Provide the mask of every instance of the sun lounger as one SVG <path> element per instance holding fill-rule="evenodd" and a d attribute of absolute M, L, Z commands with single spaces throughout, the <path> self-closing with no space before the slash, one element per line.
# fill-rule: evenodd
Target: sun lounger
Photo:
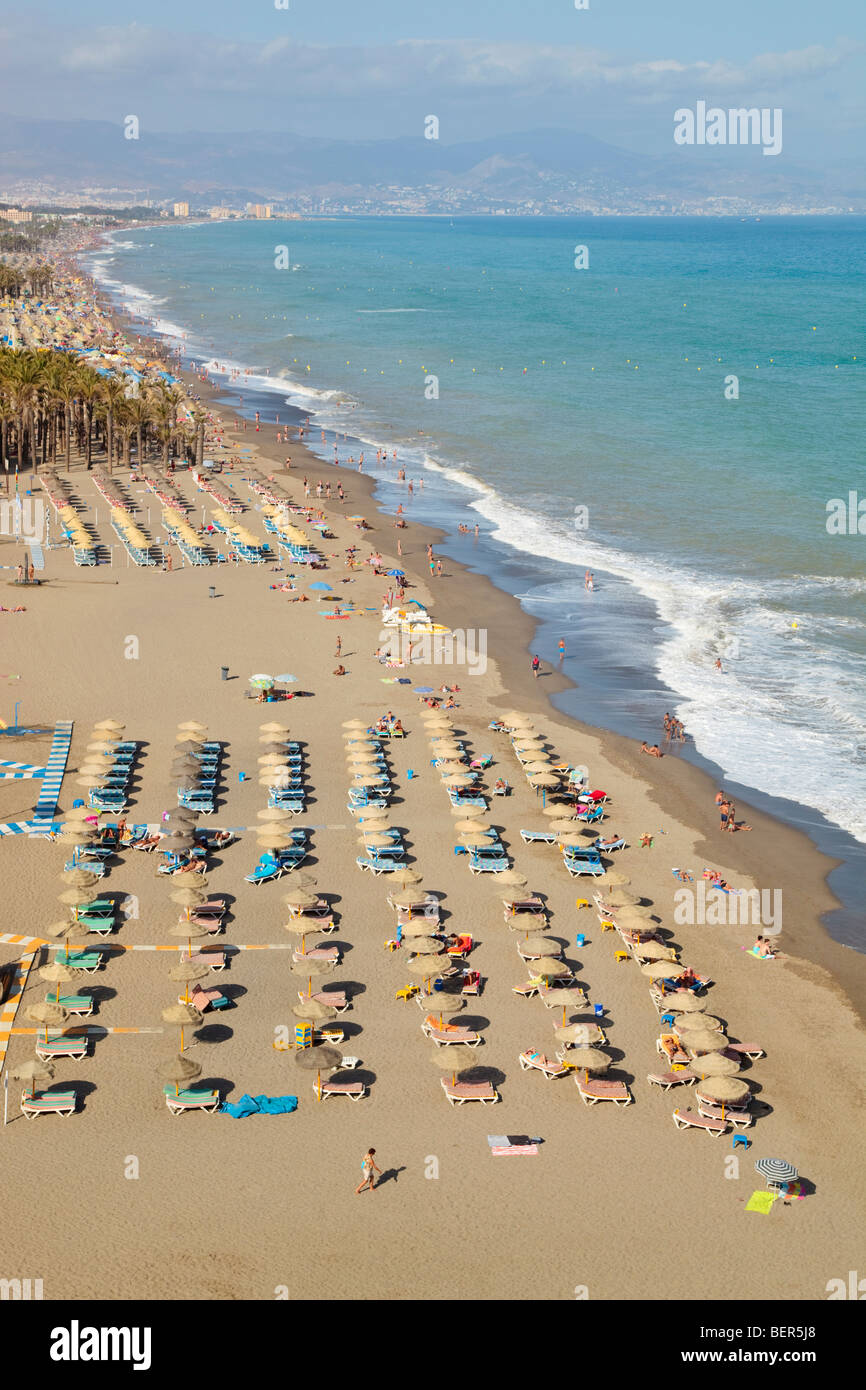
<path fill-rule="evenodd" d="M 758 1045 L 737 1043 L 729 1043 L 727 1047 L 722 1055 L 733 1057 L 737 1060 L 747 1057 L 751 1060 L 756 1060 L 766 1055 L 764 1049 Z"/>
<path fill-rule="evenodd" d="M 350 1002 L 345 991 L 331 990 L 323 990 L 310 996 L 318 1003 L 331 1006 L 339 1013 L 346 1011 L 350 1006 Z M 298 991 L 298 1000 L 303 1001 L 309 997 L 305 991 Z"/>
<path fill-rule="evenodd" d="M 191 956 L 185 952 L 180 955 L 181 962 L 190 961 L 194 964 L 200 964 L 208 966 L 213 971 L 220 971 L 224 969 L 227 961 L 226 951 L 221 948 L 214 949 L 205 947 Z"/>
<path fill-rule="evenodd" d="M 502 872 L 510 868 L 510 859 L 504 854 L 497 856 L 479 856 L 473 852 L 469 864 L 470 872 L 474 874 L 485 873 L 497 873 Z"/>
<path fill-rule="evenodd" d="M 521 829 L 520 834 L 523 841 L 528 844 L 537 842 L 548 843 L 556 843 L 558 837 L 556 833 L 543 831 L 530 831 Z"/>
<path fill-rule="evenodd" d="M 734 1127 L 751 1127 L 754 1118 L 748 1109 L 730 1104 L 723 1105 L 711 1102 L 697 1095 L 698 1114 L 703 1118 L 720 1122 L 727 1119 Z"/>
<path fill-rule="evenodd" d="M 451 1105 L 462 1105 L 470 1101 L 476 1101 L 482 1104 L 494 1104 L 500 1097 L 491 1082 L 473 1083 L 453 1082 L 443 1076 L 440 1083 Z"/>
<path fill-rule="evenodd" d="M 547 1058 L 545 1054 L 532 1051 L 526 1051 L 519 1054 L 519 1063 L 522 1070 L 539 1070 L 547 1080 L 567 1074 L 570 1069 L 563 1065 L 561 1061 Z"/>
<path fill-rule="evenodd" d="M 583 1076 L 578 1072 L 575 1077 L 576 1084 L 585 1104 L 594 1105 L 603 1101 L 609 1101 L 621 1107 L 630 1103 L 632 1098 L 625 1083 L 618 1081 L 598 1079 L 585 1080 Z"/>
<path fill-rule="evenodd" d="M 22 1113 L 28 1118 L 32 1118 L 39 1114 L 55 1113 L 67 1117 L 74 1113 L 77 1101 L 77 1094 L 73 1092 L 38 1092 L 32 1095 L 25 1091 L 21 1097 L 20 1105 Z"/>
<path fill-rule="evenodd" d="M 317 960 L 331 962 L 338 965 L 341 960 L 341 953 L 339 947 L 335 946 L 324 947 L 320 946 L 303 950 L 299 948 L 292 951 L 292 960 L 297 963 L 307 960 Z"/>
<path fill-rule="evenodd" d="M 220 1104 L 220 1094 L 218 1090 L 190 1089 L 177 1091 L 174 1085 L 170 1083 L 164 1087 L 166 1104 L 172 1114 L 176 1115 L 186 1111 L 197 1110 L 215 1114 Z"/>
<path fill-rule="evenodd" d="M 548 984 L 542 980 L 538 990 L 539 996 L 547 1008 L 556 1008 L 583 1009 L 588 1007 L 587 995 L 584 988 L 571 982 L 563 985 Z"/>
<path fill-rule="evenodd" d="M 82 971 L 86 973 L 95 973 L 100 967 L 102 963 L 102 953 L 95 951 L 81 951 L 79 952 L 71 952 L 64 962 L 69 968 Z"/>
<path fill-rule="evenodd" d="M 88 1040 L 86 1035 L 78 1037 L 58 1037 L 38 1038 L 35 1045 L 36 1055 L 41 1058 L 69 1057 L 75 1060 L 83 1060 L 88 1054 Z"/>
<path fill-rule="evenodd" d="M 345 1081 L 324 1080 L 315 1082 L 313 1086 L 314 1093 L 318 1096 L 320 1093 L 323 1100 L 331 1096 L 344 1095 L 354 1101 L 360 1100 L 366 1093 L 366 1084 L 359 1081 Z"/>
<path fill-rule="evenodd" d="M 191 991 L 190 1001 L 202 1014 L 210 1008 L 217 1010 L 230 1006 L 231 1000 L 218 989 L 204 990 L 197 983 Z"/>
<path fill-rule="evenodd" d="M 587 874 L 591 876 L 604 876 L 605 870 L 599 858 L 594 859 L 572 858 L 563 855 L 563 861 L 568 872 L 573 877 Z"/>
<path fill-rule="evenodd" d="M 696 1075 L 684 1069 L 680 1071 L 670 1071 L 662 1073 L 647 1073 L 647 1080 L 649 1084 L 659 1086 L 662 1090 L 667 1091 L 672 1087 L 682 1085 L 692 1085 L 697 1079 Z"/>
<path fill-rule="evenodd" d="M 92 997 L 88 995 L 61 995 L 58 1002 L 53 994 L 47 994 L 46 1001 L 52 1003 L 59 1002 L 60 1006 L 66 1009 L 70 1013 L 82 1017 L 90 1016 L 93 1012 L 94 1005 Z"/>
<path fill-rule="evenodd" d="M 526 998 L 531 997 L 538 994 L 541 986 L 541 979 L 532 979 L 521 984 L 512 987 L 512 992 Z"/>
<path fill-rule="evenodd" d="M 462 1045 L 477 1047 L 482 1041 L 481 1035 L 474 1030 L 453 1025 L 447 1026 L 440 1026 L 437 1018 L 430 1022 L 431 1015 L 422 1022 L 422 1030 L 437 1046 Z"/>
<path fill-rule="evenodd" d="M 245 876 L 245 881 L 249 882 L 256 885 L 269 881 L 280 878 L 284 871 L 283 865 L 273 861 L 266 864 L 258 864 L 252 873 Z"/>
<path fill-rule="evenodd" d="M 363 870 L 369 871 L 376 875 L 395 871 L 400 866 L 398 860 L 359 856 L 356 860 L 357 866 Z"/>
<path fill-rule="evenodd" d="M 705 1130 L 714 1137 L 727 1133 L 728 1128 L 728 1119 L 722 1120 L 706 1117 L 692 1111 L 681 1111 L 677 1109 L 673 1113 L 673 1119 L 676 1127 L 683 1130 L 692 1127 Z"/>
<path fill-rule="evenodd" d="M 656 1042 L 657 1052 L 668 1059 L 671 1064 L 679 1064 L 688 1065 L 690 1061 L 689 1057 L 673 1034 L 663 1034 Z"/>

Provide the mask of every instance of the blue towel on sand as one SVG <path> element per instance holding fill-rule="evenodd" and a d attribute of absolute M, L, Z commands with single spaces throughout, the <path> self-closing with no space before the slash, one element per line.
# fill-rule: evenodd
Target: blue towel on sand
<path fill-rule="evenodd" d="M 241 1118 L 254 1114 L 273 1114 L 292 1113 L 297 1107 L 299 1099 L 295 1096 L 269 1097 L 265 1095 L 260 1095 L 254 1098 L 245 1093 L 237 1103 L 224 1102 L 220 1108 L 221 1112 L 236 1118 Z"/>

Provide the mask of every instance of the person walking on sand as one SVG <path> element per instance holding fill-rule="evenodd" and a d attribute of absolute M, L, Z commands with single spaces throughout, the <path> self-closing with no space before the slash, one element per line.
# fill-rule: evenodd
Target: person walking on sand
<path fill-rule="evenodd" d="M 362 1162 L 362 1181 L 355 1190 L 356 1196 L 368 1186 L 371 1192 L 375 1190 L 375 1182 L 374 1173 L 381 1174 L 381 1169 L 375 1164 L 374 1157 L 376 1152 L 375 1148 L 370 1148 L 366 1153 Z"/>
<path fill-rule="evenodd" d="M 532 659 L 531 666 L 532 671 L 535 678 L 538 679 L 540 668 L 540 658 L 535 654 Z"/>
<path fill-rule="evenodd" d="M 560 663 L 564 660 L 566 653 L 566 645 L 564 639 L 560 639 L 558 646 L 558 652 Z"/>
<path fill-rule="evenodd" d="M 340 657 L 342 653 L 342 649 L 341 638 L 338 636 L 336 640 L 336 644 L 335 657 Z"/>

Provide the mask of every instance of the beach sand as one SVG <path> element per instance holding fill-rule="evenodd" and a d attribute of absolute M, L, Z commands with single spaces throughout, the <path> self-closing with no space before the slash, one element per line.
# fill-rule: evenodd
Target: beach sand
<path fill-rule="evenodd" d="M 633 1105 L 584 1107 L 573 1082 L 520 1071 L 520 1050 L 553 1046 L 554 1012 L 511 991 L 525 976 L 491 876 L 475 879 L 454 852 L 454 818 L 434 768 L 416 697 L 375 661 L 384 580 L 343 567 L 342 552 L 352 541 L 395 559 L 395 530 L 372 507 L 369 481 L 341 469 L 347 502 L 325 513 L 366 514 L 374 529 L 365 536 L 337 518 L 328 571 L 297 580 L 323 579 L 367 613 L 327 626 L 318 603 L 290 604 L 266 567 L 137 571 L 117 552 L 113 566 L 76 571 L 66 551 L 47 552 L 44 586 L 26 595 L 27 614 L 4 615 L 4 669 L 21 677 L 8 691 L 26 721 L 76 720 L 61 809 L 84 792 L 74 782 L 93 721 L 114 716 L 143 744 L 129 821 L 156 821 L 175 800 L 168 770 L 177 722 L 197 718 L 227 747 L 222 806 L 205 825 L 253 826 L 266 797 L 255 775 L 260 723 L 284 717 L 305 747 L 310 804 L 296 824 L 313 827 L 310 870 L 337 907 L 344 962 L 327 981 L 357 987 L 343 1051 L 360 1056 L 371 1090 L 363 1102 L 314 1101 L 313 1076 L 271 1045 L 300 989 L 286 950 L 238 953 L 228 971 L 210 978 L 236 997 L 236 1007 L 206 1018 L 201 1040 L 186 1046 L 224 1096 L 298 1094 L 298 1112 L 281 1118 L 168 1115 L 154 1067 L 173 1050 L 175 1032 L 106 1035 L 85 1063 L 58 1062 L 55 1083 L 69 1079 L 86 1091 L 83 1110 L 68 1120 L 18 1118 L 14 1082 L 5 1132 L 5 1218 L 17 1273 L 44 1278 L 45 1298 L 298 1299 L 575 1299 L 815 1299 L 860 1261 L 865 1210 L 857 1116 L 864 1097 L 863 959 L 829 941 L 817 919 L 833 902 L 822 881 L 830 865 L 797 833 L 749 811 L 753 833 L 721 838 L 707 777 L 673 758 L 640 761 L 625 740 L 599 736 L 556 713 L 547 701 L 559 678 L 532 683 L 527 664 L 532 625 L 510 598 L 449 562 L 442 581 L 424 577 L 426 531 L 411 524 L 401 535 L 410 591 L 446 624 L 487 629 L 490 661 L 485 675 L 413 666 L 414 683 L 461 685 L 454 722 L 475 754 L 491 753 L 515 791 L 490 805 L 516 866 L 548 900 L 551 922 L 593 1003 L 601 1003 L 616 1075 L 629 1080 Z M 726 1020 L 730 1036 L 767 1049 L 745 1073 L 762 1103 L 748 1153 L 699 1132 L 677 1133 L 670 1114 L 694 1102 L 691 1090 L 660 1094 L 645 1078 L 662 1067 L 654 1046 L 660 1023 L 637 965 L 614 960 L 620 941 L 575 901 L 592 896 L 593 880 L 568 878 L 552 846 L 522 844 L 519 831 L 545 822 L 504 736 L 487 732 L 488 721 L 511 706 L 529 710 L 564 760 L 585 764 L 612 799 L 604 824 L 630 841 L 615 864 L 652 903 L 688 963 L 715 980 L 708 1009 Z M 386 880 L 359 872 L 356 824 L 348 811 L 341 721 L 391 708 L 410 734 L 387 750 L 396 783 L 390 823 L 401 827 L 426 887 L 442 895 L 449 927 L 472 931 L 485 989 L 460 1018 L 481 1028 L 485 1043 L 470 1059 L 502 1073 L 498 1106 L 448 1107 L 416 1004 L 394 1000 L 410 979 L 400 955 L 383 949 L 394 928 Z M 673 926 L 673 868 L 718 868 L 734 886 L 784 889 L 783 958 L 765 964 L 746 954 L 756 927 Z M 160 1010 L 176 998 L 167 953 L 127 952 L 82 983 L 101 995 L 96 1024 L 159 1029 Z M 281 900 L 291 878 L 257 888 L 243 882 L 259 853 L 249 832 L 212 862 L 208 890 L 232 899 L 226 942 L 287 944 Z M 17 836 L 3 839 L 6 932 L 34 933 L 57 917 L 63 847 Z M 105 881 L 106 890 L 136 895 L 139 915 L 121 926 L 117 943 L 165 944 L 177 913 L 150 857 L 126 852 Z M 764 1216 L 743 1209 L 763 1181 L 753 1170 L 757 1156 L 785 1156 L 797 1165 L 812 1195 Z M 268 707 L 243 698 L 250 673 L 293 671 L 307 697 Z M 34 803 L 30 783 L 0 784 L 0 821 L 19 819 Z M 537 1157 L 491 1155 L 488 1134 L 543 1137 Z M 292 443 L 293 471 L 276 475 L 300 495 L 300 478 L 336 475 Z M 377 1192 L 355 1197 L 362 1155 L 371 1144 L 387 1177 Z M 98 508 L 101 540 L 114 540 L 93 482 L 77 467 L 71 477 L 81 501 Z M 46 742 L 5 740 L 6 758 L 38 762 Z M 12 1037 L 9 1064 L 32 1056 L 33 1037 Z M 24 1003 L 44 997 L 47 987 L 32 975 Z M 333 677 L 337 631 L 348 676 Z M 263 537 L 260 515 L 250 510 L 243 521 Z M 230 475 L 246 500 L 245 468 Z M 178 474 L 181 489 L 195 498 L 191 477 Z"/>

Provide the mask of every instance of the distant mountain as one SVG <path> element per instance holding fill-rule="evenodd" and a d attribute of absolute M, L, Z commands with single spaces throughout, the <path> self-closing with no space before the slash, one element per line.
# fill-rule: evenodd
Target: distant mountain
<path fill-rule="evenodd" d="M 272 132 L 166 134 L 142 129 L 139 140 L 126 140 L 122 125 L 89 121 L 41 121 L 0 117 L 0 183 L 10 188 L 38 182 L 59 192 L 98 188 L 141 194 L 145 189 L 155 198 L 188 197 L 199 204 L 226 198 L 282 201 L 300 196 L 381 196 L 388 189 L 453 189 L 482 199 L 567 200 L 589 193 L 612 206 L 625 195 L 633 199 L 671 198 L 796 196 L 824 203 L 832 198 L 863 202 L 856 171 L 793 167 L 788 160 L 762 158 L 760 149 L 676 149 L 662 159 L 640 156 L 579 132 L 540 129 L 449 145 L 420 137 L 375 141 L 326 140 Z"/>

